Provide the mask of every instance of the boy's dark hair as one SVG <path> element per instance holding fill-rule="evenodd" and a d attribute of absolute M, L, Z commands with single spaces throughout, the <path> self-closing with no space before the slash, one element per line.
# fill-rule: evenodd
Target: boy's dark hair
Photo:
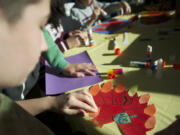
<path fill-rule="evenodd" d="M 51 0 L 51 12 L 50 17 L 48 21 L 48 23 L 51 23 L 56 29 L 58 27 L 60 22 L 59 22 L 61 17 L 63 16 L 65 12 L 64 7 L 64 0 Z"/>
<path fill-rule="evenodd" d="M 35 4 L 40 2 L 42 0 L 0 0 L 0 9 L 2 12 L 6 20 L 10 23 L 11 23 L 11 24 L 16 22 L 21 16 L 22 14 L 22 10 L 23 12 L 24 8 L 30 4 Z"/>

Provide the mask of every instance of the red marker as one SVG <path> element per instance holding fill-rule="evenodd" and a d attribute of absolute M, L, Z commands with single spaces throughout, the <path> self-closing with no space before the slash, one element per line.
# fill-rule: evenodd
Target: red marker
<path fill-rule="evenodd" d="M 110 73 L 108 75 L 108 79 L 114 79 L 115 77 L 115 75 Z"/>

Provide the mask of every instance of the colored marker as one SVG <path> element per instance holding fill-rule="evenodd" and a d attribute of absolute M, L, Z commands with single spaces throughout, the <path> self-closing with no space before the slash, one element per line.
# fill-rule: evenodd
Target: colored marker
<path fill-rule="evenodd" d="M 108 79 L 114 79 L 115 77 L 115 75 L 110 73 L 108 75 Z"/>
<path fill-rule="evenodd" d="M 121 68 L 117 69 L 108 69 L 108 74 L 123 74 L 123 69 Z"/>
<path fill-rule="evenodd" d="M 152 46 L 151 45 L 147 45 L 147 54 L 150 55 L 152 54 Z"/>
<path fill-rule="evenodd" d="M 108 74 L 113 74 L 113 69 L 108 69 Z"/>
<path fill-rule="evenodd" d="M 94 40 L 91 39 L 90 42 L 90 47 L 93 47 L 94 45 Z"/>
<path fill-rule="evenodd" d="M 89 41 L 88 37 L 85 41 L 85 46 L 88 46 L 89 45 Z"/>
<path fill-rule="evenodd" d="M 92 28 L 89 28 L 88 31 L 88 37 L 89 39 L 92 38 Z"/>
<path fill-rule="evenodd" d="M 144 68 L 148 67 L 148 62 L 144 62 L 136 61 L 130 61 L 130 66 L 141 67 L 139 68 Z"/>
<path fill-rule="evenodd" d="M 151 69 L 153 72 L 156 68 L 158 64 L 158 61 L 156 60 L 151 67 Z"/>
<path fill-rule="evenodd" d="M 157 69 L 162 69 L 163 65 L 163 59 L 161 58 L 157 60 Z"/>
<path fill-rule="evenodd" d="M 166 63 L 163 59 L 162 67 L 165 67 L 166 65 Z"/>
<path fill-rule="evenodd" d="M 149 45 L 147 47 L 147 58 L 146 62 L 151 62 L 152 60 L 152 47 L 153 46 Z"/>
<path fill-rule="evenodd" d="M 94 45 L 94 40 L 92 38 L 92 28 L 89 28 L 88 31 L 89 44 L 92 48 Z"/>
<path fill-rule="evenodd" d="M 117 74 L 123 74 L 123 69 L 121 68 L 117 69 L 113 69 L 114 73 Z"/>

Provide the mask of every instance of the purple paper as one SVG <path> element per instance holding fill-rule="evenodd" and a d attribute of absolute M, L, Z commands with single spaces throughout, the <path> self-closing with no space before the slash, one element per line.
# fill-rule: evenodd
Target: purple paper
<path fill-rule="evenodd" d="M 46 75 L 45 73 L 46 79 L 46 95 L 54 95 L 58 94 L 75 89 L 83 87 L 88 86 L 101 82 L 102 80 L 101 76 L 97 73 L 96 72 L 96 76 L 92 76 L 86 75 L 86 76 L 82 78 L 70 77 L 63 76 L 62 74 L 58 74 L 55 70 L 50 67 L 46 61 Z M 88 52 L 82 52 L 82 53 L 72 56 L 65 58 L 69 63 L 89 63 L 93 64 L 90 58 L 87 53 Z"/>

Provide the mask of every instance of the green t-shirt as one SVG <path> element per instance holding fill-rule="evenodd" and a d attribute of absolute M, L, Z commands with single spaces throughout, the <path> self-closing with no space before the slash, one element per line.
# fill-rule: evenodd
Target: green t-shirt
<path fill-rule="evenodd" d="M 44 125 L 37 119 L 28 113 L 24 110 L 18 105 L 9 98 L 2 94 L 0 94 L 0 135 L 53 135 L 53 134 L 49 128 Z"/>
<path fill-rule="evenodd" d="M 44 28 L 43 31 L 45 37 L 46 43 L 47 41 L 48 48 L 47 52 L 45 52 L 43 53 L 43 57 L 47 60 L 50 65 L 58 71 L 61 71 L 68 65 L 66 64 L 70 64 L 64 59 L 64 56 L 62 52 L 60 51 L 58 47 L 49 34 Z"/>

